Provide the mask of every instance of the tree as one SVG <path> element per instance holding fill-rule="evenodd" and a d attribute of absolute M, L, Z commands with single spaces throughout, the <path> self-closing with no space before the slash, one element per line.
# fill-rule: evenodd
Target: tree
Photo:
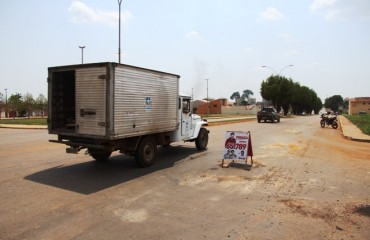
<path fill-rule="evenodd" d="M 348 113 L 349 107 L 349 98 L 345 98 L 347 99 L 344 99 L 343 107 L 343 111 L 346 113 Z"/>
<path fill-rule="evenodd" d="M 322 102 L 317 96 L 315 91 L 305 86 L 301 86 L 299 83 L 295 82 L 291 79 L 288 79 L 283 76 L 273 75 L 261 83 L 261 95 L 264 99 L 272 101 L 278 112 L 282 108 L 284 111 L 285 116 L 291 108 L 293 114 L 301 114 L 304 112 L 311 113 L 313 109 L 317 114 L 322 107 Z"/>
<path fill-rule="evenodd" d="M 235 98 L 235 105 L 237 106 L 238 105 L 238 101 L 240 98 L 241 97 L 239 92 L 234 92 L 230 97 L 231 100 L 234 100 Z"/>
<path fill-rule="evenodd" d="M 247 105 L 245 104 L 249 103 L 249 97 L 254 94 L 253 93 L 252 91 L 247 89 L 248 90 L 244 90 L 242 95 L 241 98 L 243 99 L 242 102 L 244 102 L 243 105 Z M 246 102 L 245 100 L 246 98 L 247 100 Z"/>
<path fill-rule="evenodd" d="M 13 94 L 9 97 L 8 102 L 9 108 L 13 111 L 15 111 L 15 113 L 14 117 L 23 110 L 23 98 L 21 94 L 20 93 L 16 93 L 14 94 Z"/>
<path fill-rule="evenodd" d="M 321 99 L 318 97 L 317 97 L 314 104 L 314 113 L 317 114 L 318 114 L 321 109 L 322 109 L 323 105 Z"/>
<path fill-rule="evenodd" d="M 30 118 L 31 115 L 32 117 L 32 113 L 34 109 L 35 103 L 35 101 L 31 93 L 26 93 L 23 98 L 24 108 L 25 108 L 27 117 Z"/>
<path fill-rule="evenodd" d="M 300 86 L 300 84 L 298 83 L 294 83 L 294 92 L 293 96 L 291 100 L 291 104 L 293 113 L 299 115 L 305 112 L 309 114 L 313 111 L 317 114 L 320 110 L 322 108 L 322 104 L 321 99 L 317 97 L 317 95 L 315 91 L 305 86 Z"/>
<path fill-rule="evenodd" d="M 290 79 L 285 78 L 287 77 L 276 75 L 271 75 L 267 80 L 262 82 L 261 85 L 261 95 L 264 99 L 272 101 L 276 108 L 278 112 L 280 111 L 282 106 L 283 106 L 285 114 L 287 114 L 289 107 L 290 99 L 293 93 L 292 86 L 293 81 Z"/>
<path fill-rule="evenodd" d="M 35 109 L 39 111 L 40 111 L 40 112 L 42 116 L 42 118 L 44 118 L 44 114 L 46 110 L 48 102 L 48 101 L 44 95 L 42 94 L 40 94 L 35 101 Z"/>
<path fill-rule="evenodd" d="M 339 95 L 335 95 L 331 97 L 325 99 L 325 103 L 324 104 L 325 108 L 328 108 L 335 112 L 338 112 L 340 106 L 341 108 L 344 104 L 344 101 L 342 97 Z"/>

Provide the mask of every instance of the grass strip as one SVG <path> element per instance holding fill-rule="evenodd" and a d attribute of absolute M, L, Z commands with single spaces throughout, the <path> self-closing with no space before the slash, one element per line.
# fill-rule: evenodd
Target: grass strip
<path fill-rule="evenodd" d="M 25 118 L 20 119 L 16 118 L 18 119 L 0 119 L 0 124 L 6 124 L 23 125 L 47 125 L 47 118 L 29 118 L 31 119 Z"/>
<path fill-rule="evenodd" d="M 364 134 L 369 135 L 370 135 L 370 114 L 365 114 L 361 115 L 347 115 L 346 117 L 361 130 Z"/>

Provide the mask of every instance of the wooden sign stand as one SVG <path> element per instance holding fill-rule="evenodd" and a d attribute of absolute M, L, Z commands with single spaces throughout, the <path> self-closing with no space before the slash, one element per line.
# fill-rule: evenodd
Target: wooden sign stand
<path fill-rule="evenodd" d="M 248 166 L 247 161 L 248 163 L 248 158 L 250 155 L 251 159 L 251 163 L 250 168 L 252 167 L 253 163 L 253 153 L 251 135 L 250 131 L 246 132 L 234 131 L 228 131 L 226 135 L 227 139 L 225 143 L 225 147 L 224 151 L 228 153 L 230 148 L 231 149 L 240 149 L 242 153 L 244 150 L 244 145 L 245 145 L 247 151 L 245 158 L 245 166 Z M 227 168 L 231 166 L 235 163 L 236 160 L 240 160 L 240 156 L 238 159 L 232 157 L 230 158 L 225 158 L 226 154 L 225 152 L 224 158 L 222 160 L 222 165 L 221 163 L 222 168 Z M 238 137 L 239 139 L 238 134 L 243 135 L 240 138 L 246 139 L 247 143 L 246 144 L 239 144 L 237 141 Z M 225 166 L 225 160 L 227 160 L 230 159 L 232 160 Z M 236 137 L 236 140 L 231 139 Z M 244 140 L 240 142 L 245 142 L 245 140 Z M 235 150 L 230 150 L 233 151 Z"/>

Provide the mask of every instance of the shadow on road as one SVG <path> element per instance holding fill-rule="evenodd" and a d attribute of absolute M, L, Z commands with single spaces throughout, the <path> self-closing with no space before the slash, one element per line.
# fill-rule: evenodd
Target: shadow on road
<path fill-rule="evenodd" d="M 174 146 L 167 148 L 158 148 L 155 164 L 148 168 L 139 168 L 136 164 L 133 158 L 123 155 L 112 156 L 108 161 L 102 162 L 92 161 L 66 166 L 58 166 L 34 173 L 25 177 L 25 179 L 35 182 L 75 192 L 87 195 L 93 193 L 103 190 L 146 175 L 158 171 L 174 166 L 178 162 L 187 158 L 192 155 L 200 152 L 195 147 L 181 146 Z"/>

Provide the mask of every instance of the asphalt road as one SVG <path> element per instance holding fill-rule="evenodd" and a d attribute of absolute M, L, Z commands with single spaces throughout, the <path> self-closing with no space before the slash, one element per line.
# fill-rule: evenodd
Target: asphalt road
<path fill-rule="evenodd" d="M 65 146 L 47 142 L 56 137 L 43 130 L 0 129 L 0 239 L 292 239 L 370 239 L 370 143 L 354 142 L 343 138 L 338 130 L 320 127 L 318 115 L 285 119 L 279 123 L 259 123 L 255 121 L 209 127 L 210 139 L 208 151 L 198 152 L 192 143 L 178 143 L 169 148 L 159 149 L 157 161 L 153 167 L 145 169 L 138 168 L 132 158 L 116 153 L 106 163 L 96 163 L 90 156 L 65 154 Z M 254 165 L 248 170 L 241 167 L 220 168 L 226 130 L 251 131 Z"/>

